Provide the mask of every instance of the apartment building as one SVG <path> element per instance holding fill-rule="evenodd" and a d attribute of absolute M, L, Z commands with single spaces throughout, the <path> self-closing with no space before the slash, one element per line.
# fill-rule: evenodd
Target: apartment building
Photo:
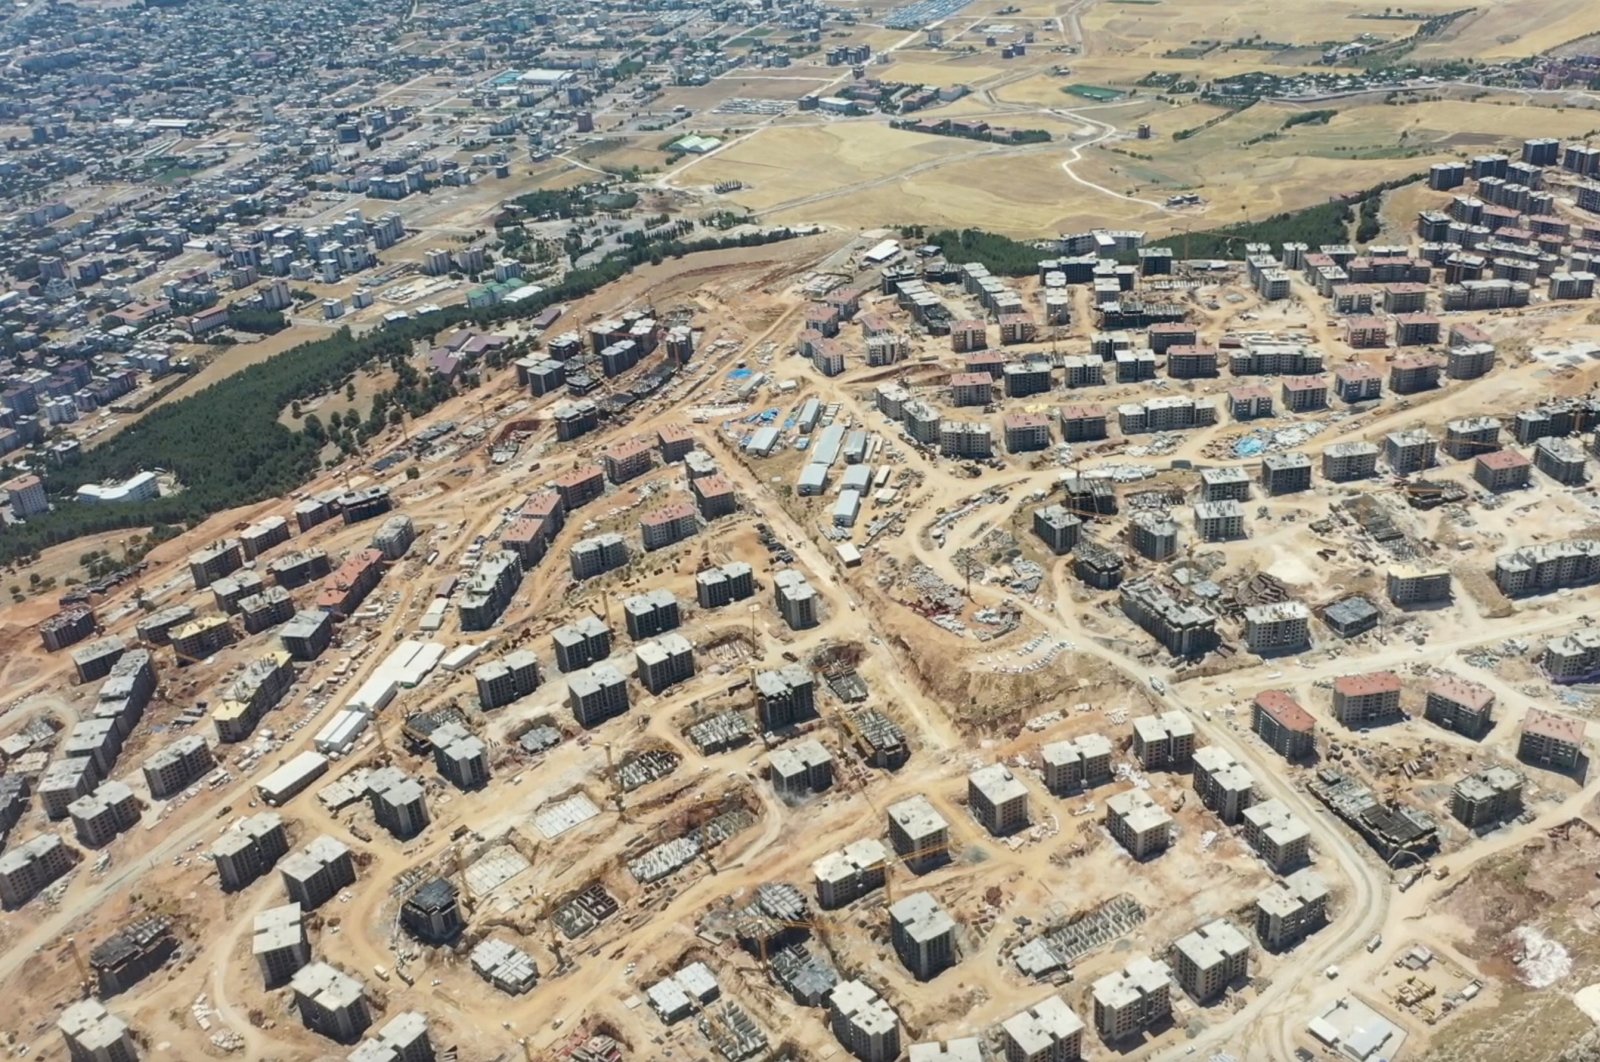
<path fill-rule="evenodd" d="M 296 971 L 290 981 L 297 1009 L 306 1028 L 339 1043 L 348 1044 L 356 1042 L 371 1023 L 371 1013 L 360 982 L 326 963 L 318 961 L 309 964 Z"/>
<path fill-rule="evenodd" d="M 787 747 L 774 750 L 768 759 L 768 776 L 777 794 L 795 797 L 824 791 L 832 785 L 834 774 L 834 757 L 817 739 L 806 739 Z"/>
<path fill-rule="evenodd" d="M 1104 408 L 1098 405 L 1076 404 L 1062 407 L 1060 414 L 1063 441 L 1068 443 L 1096 441 L 1106 439 L 1108 432 L 1108 419 Z"/>
<path fill-rule="evenodd" d="M 86 683 L 105 678 L 127 650 L 127 642 L 119 636 L 110 635 L 73 650 L 71 656 L 78 683 Z"/>
<path fill-rule="evenodd" d="M 553 487 L 566 510 L 570 512 L 601 496 L 605 489 L 605 472 L 599 465 L 590 463 L 580 466 L 554 478 Z"/>
<path fill-rule="evenodd" d="M 224 892 L 233 892 L 244 888 L 274 866 L 289 849 L 283 820 L 274 812 L 263 812 L 243 820 L 214 843 L 211 849 L 212 859 L 218 871 L 220 885 Z"/>
<path fill-rule="evenodd" d="M 1003 390 L 1007 398 L 1022 398 L 1049 392 L 1053 385 L 1053 365 L 1048 357 L 1030 356 L 1023 361 L 1005 365 L 1002 372 Z"/>
<path fill-rule="evenodd" d="M 994 836 L 1008 836 L 1027 826 L 1029 821 L 1029 804 L 1027 788 L 1002 764 L 993 764 L 971 772 L 968 777 L 968 804 L 975 818 Z"/>
<path fill-rule="evenodd" d="M 490 711 L 515 701 L 535 691 L 542 681 L 537 656 L 525 650 L 514 650 L 498 660 L 488 662 L 473 670 L 475 687 L 482 710 Z M 609 631 L 605 632 L 609 644 Z"/>
<path fill-rule="evenodd" d="M 1179 394 L 1165 397 L 1149 399 L 1142 403 L 1128 403 L 1117 407 L 1119 428 L 1124 435 L 1186 430 L 1215 424 L 1216 410 L 1209 402 L 1199 401 Z"/>
<path fill-rule="evenodd" d="M 25 521 L 28 517 L 47 512 L 49 507 L 48 498 L 43 481 L 39 476 L 32 474 L 24 474 L 7 481 L 4 486 L 11 512 L 16 517 Z"/>
<path fill-rule="evenodd" d="M 1328 388 L 1326 378 L 1320 375 L 1286 377 L 1282 382 L 1281 395 L 1285 409 L 1290 412 L 1310 412 L 1326 409 Z"/>
<path fill-rule="evenodd" d="M 207 589 L 212 582 L 239 569 L 245 560 L 242 545 L 237 538 L 226 538 L 190 555 L 188 562 L 195 590 Z"/>
<path fill-rule="evenodd" d="M 1334 680 L 1332 711 L 1336 720 L 1350 729 L 1359 729 L 1395 720 L 1400 714 L 1401 679 L 1394 672 L 1383 671 L 1364 674 L 1340 676 Z"/>
<path fill-rule="evenodd" d="M 1244 609 L 1246 643 L 1251 652 L 1264 656 L 1297 651 L 1310 645 L 1310 610 L 1301 602 L 1285 601 L 1272 604 L 1249 606 Z"/>
<path fill-rule="evenodd" d="M 407 840 L 419 834 L 429 824 L 430 816 L 422 784 L 396 767 L 390 766 L 374 770 L 368 775 L 366 793 L 377 824 L 398 840 Z"/>
<path fill-rule="evenodd" d="M 1289 692 L 1281 690 L 1266 690 L 1257 694 L 1252 703 L 1252 729 L 1270 747 L 1281 756 L 1292 761 L 1308 758 L 1314 749 L 1315 739 L 1315 720 L 1294 698 Z"/>
<path fill-rule="evenodd" d="M 1277 496 L 1309 490 L 1312 482 L 1312 464 L 1309 456 L 1301 452 L 1271 453 L 1263 459 L 1260 476 L 1262 485 L 1269 496 Z"/>
<path fill-rule="evenodd" d="M 1274 398 L 1272 390 L 1264 384 L 1247 384 L 1232 388 L 1227 393 L 1227 399 L 1230 416 L 1236 421 L 1246 421 L 1274 416 Z"/>
<path fill-rule="evenodd" d="M 657 430 L 656 437 L 656 445 L 663 461 L 669 464 L 679 462 L 691 451 L 695 448 L 696 442 L 694 434 L 685 424 L 668 424 Z"/>
<path fill-rule="evenodd" d="M 1592 540 L 1577 540 L 1567 542 L 1543 544 L 1510 551 L 1496 557 L 1494 576 L 1497 587 L 1508 596 L 1519 596 L 1590 584 L 1600 578 L 1600 543 Z"/>
<path fill-rule="evenodd" d="M 336 838 L 320 834 L 301 851 L 286 856 L 277 864 L 288 898 L 303 911 L 314 910 L 335 897 L 343 889 L 353 884 L 356 879 L 354 859 L 350 848 Z"/>
<path fill-rule="evenodd" d="M 1431 355 L 1410 355 L 1395 359 L 1391 365 L 1388 388 L 1397 395 L 1407 395 L 1433 389 L 1439 386 L 1440 375 L 1444 365 L 1443 360 Z"/>
<path fill-rule="evenodd" d="M 1269 951 L 1277 952 L 1291 948 L 1325 924 L 1330 891 L 1324 879 L 1310 868 L 1304 868 L 1269 886 L 1256 900 L 1256 927 L 1258 937 Z"/>
<path fill-rule="evenodd" d="M 611 718 L 625 713 L 629 707 L 629 698 L 626 680 L 621 671 L 614 665 L 603 662 L 567 675 L 567 703 L 577 722 L 587 728 L 593 728 Z"/>
<path fill-rule="evenodd" d="M 1430 469 L 1435 462 L 1437 445 L 1433 437 L 1422 428 L 1388 433 L 1385 437 L 1384 454 L 1386 463 L 1395 474 L 1406 475 Z"/>
<path fill-rule="evenodd" d="M 793 630 L 810 629 L 819 623 L 818 600 L 815 590 L 800 572 L 792 568 L 781 570 L 774 575 L 773 580 L 776 606 L 787 625 Z"/>
<path fill-rule="evenodd" d="M 1193 755 L 1193 774 L 1195 790 L 1203 805 L 1215 812 L 1224 824 L 1234 825 L 1255 799 L 1255 780 L 1248 770 L 1238 763 L 1232 754 L 1218 746 L 1208 746 L 1196 750 Z"/>
<path fill-rule="evenodd" d="M 1071 552 L 1078 542 L 1082 527 L 1082 520 L 1062 506 L 1058 504 L 1035 509 L 1033 515 L 1033 529 L 1035 534 L 1048 545 L 1053 553 L 1061 555 Z"/>
<path fill-rule="evenodd" d="M 659 695 L 672 686 L 692 678 L 696 671 L 692 644 L 680 634 L 671 632 L 652 640 L 640 643 L 635 650 L 637 676 L 641 684 L 653 694 Z"/>
<path fill-rule="evenodd" d="M 1533 458 L 1535 467 L 1558 482 L 1567 485 L 1582 484 L 1587 478 L 1587 464 L 1583 449 L 1568 439 L 1547 437 L 1539 440 L 1534 447 Z"/>
<path fill-rule="evenodd" d="M 1352 404 L 1378 400 L 1382 393 L 1382 375 L 1378 370 L 1364 363 L 1352 362 L 1338 366 L 1334 371 L 1334 393 L 1344 402 Z"/>
<path fill-rule="evenodd" d="M 1453 787 L 1450 805 L 1451 815 L 1470 830 L 1478 830 L 1496 825 L 1520 815 L 1523 809 L 1523 776 L 1507 767 L 1494 766 L 1462 779 Z"/>
<path fill-rule="evenodd" d="M 650 471 L 654 463 L 654 447 L 649 439 L 641 436 L 622 441 L 602 453 L 602 463 L 607 478 L 614 484 L 622 484 Z"/>
<path fill-rule="evenodd" d="M 1108 1044 L 1121 1041 L 1146 1029 L 1165 1025 L 1172 1020 L 1172 971 L 1165 963 L 1141 956 L 1132 960 L 1121 970 L 1101 977 L 1094 982 L 1091 991 L 1096 1031 Z"/>
<path fill-rule="evenodd" d="M 519 555 L 509 550 L 502 549 L 486 552 L 464 582 L 459 605 L 460 624 L 463 631 L 489 630 L 494 625 L 511 602 L 522 582 L 523 571 Z"/>
<path fill-rule="evenodd" d="M 643 546 L 646 551 L 654 551 L 674 544 L 698 533 L 699 527 L 695 506 L 684 500 L 663 506 L 646 515 L 640 523 Z"/>
<path fill-rule="evenodd" d="M 1482 416 L 1454 419 L 1446 422 L 1446 436 L 1440 448 L 1456 460 L 1469 460 L 1479 455 L 1499 448 L 1500 421 L 1493 417 Z"/>
<path fill-rule="evenodd" d="M 626 565 L 631 558 L 628 546 L 622 536 L 613 532 L 606 532 L 574 543 L 569 552 L 569 562 L 573 578 L 580 581 L 596 577 Z"/>
<path fill-rule="evenodd" d="M 1427 313 L 1400 313 L 1395 316 L 1395 342 L 1398 347 L 1433 345 L 1440 341 L 1441 333 L 1441 322 L 1437 316 Z"/>
<path fill-rule="evenodd" d="M 1347 482 L 1371 477 L 1375 474 L 1379 450 L 1375 444 L 1366 442 L 1347 442 L 1331 444 L 1322 453 L 1322 477 L 1333 482 Z"/>
<path fill-rule="evenodd" d="M 1072 740 L 1047 743 L 1040 750 L 1044 781 L 1050 791 L 1060 796 L 1108 783 L 1112 780 L 1112 745 L 1110 739 L 1098 734 L 1087 734 Z"/>
<path fill-rule="evenodd" d="M 863 1062 L 894 1062 L 902 1053 L 898 1018 L 892 1007 L 877 992 L 860 980 L 849 980 L 837 984 L 828 996 L 830 1027 L 836 1038 L 846 1051 Z"/>
<path fill-rule="evenodd" d="M 1308 861 L 1310 831 L 1308 825 L 1292 813 L 1280 799 L 1273 798 L 1260 803 L 1250 805 L 1241 812 L 1246 841 L 1276 873 L 1286 873 Z"/>
<path fill-rule="evenodd" d="M 1244 468 L 1236 467 L 1203 468 L 1200 472 L 1200 501 L 1211 502 L 1233 500 L 1242 502 L 1248 500 L 1250 495 L 1250 476 Z"/>
<path fill-rule="evenodd" d="M 98 999 L 84 999 L 68 1004 L 55 1023 L 65 1042 L 71 1062 L 136 1062 L 139 1056 L 138 1046 L 127 1023 L 109 1011 Z"/>
<path fill-rule="evenodd" d="M 1166 770 L 1181 772 L 1191 769 L 1195 748 L 1195 728 L 1188 715 L 1182 711 L 1175 709 L 1162 714 L 1138 717 L 1133 720 L 1133 753 L 1146 771 Z"/>
<path fill-rule="evenodd" d="M 701 518 L 708 521 L 738 512 L 738 502 L 733 484 L 727 477 L 719 473 L 692 478 L 691 491 Z"/>
<path fill-rule="evenodd" d="M 165 799 L 185 789 L 211 770 L 216 763 L 204 738 L 195 733 L 176 740 L 147 758 L 142 769 L 151 797 L 158 800 Z"/>
<path fill-rule="evenodd" d="M 1219 370 L 1219 352 L 1217 348 L 1189 343 L 1173 345 L 1165 349 L 1168 377 L 1174 379 L 1199 379 L 1217 377 Z"/>
<path fill-rule="evenodd" d="M 804 664 L 794 663 L 777 670 L 766 670 L 756 673 L 755 680 L 758 716 L 764 731 L 777 731 L 815 718 L 815 675 Z"/>
<path fill-rule="evenodd" d="M 1491 492 L 1497 493 L 1524 488 L 1529 485 L 1532 462 L 1520 452 L 1508 448 L 1478 455 L 1475 459 L 1473 473 L 1475 481 Z"/>
<path fill-rule="evenodd" d="M 1413 605 L 1448 601 L 1451 597 L 1451 579 L 1449 570 L 1445 568 L 1432 569 L 1403 565 L 1389 569 L 1386 575 L 1386 588 L 1389 599 L 1395 606 L 1403 608 Z"/>
<path fill-rule="evenodd" d="M 1496 361 L 1495 347 L 1490 342 L 1472 342 L 1453 345 L 1447 350 L 1445 372 L 1449 378 L 1463 380 L 1480 378 L 1492 371 Z M 1454 336 L 1456 329 L 1452 328 L 1452 341 L 1456 343 Z"/>
<path fill-rule="evenodd" d="M 1559 771 L 1572 771 L 1583 757 L 1585 727 L 1582 721 L 1530 707 L 1519 732 L 1518 758 L 1526 763 Z"/>
<path fill-rule="evenodd" d="M 1229 986 L 1242 981 L 1248 972 L 1249 941 L 1232 923 L 1219 918 L 1180 938 L 1173 944 L 1176 980 L 1191 997 L 1203 1004 L 1221 995 Z"/>
<path fill-rule="evenodd" d="M 925 797 L 915 796 L 889 806 L 887 810 L 888 831 L 892 847 L 905 867 L 915 873 L 923 873 L 949 860 L 949 824 Z"/>
<path fill-rule="evenodd" d="M 1320 352 L 1299 342 L 1252 337 L 1246 339 L 1242 347 L 1230 353 L 1230 373 L 1235 376 L 1270 375 L 1301 376 L 1323 372 L 1324 360 Z"/>
<path fill-rule="evenodd" d="M 1178 548 L 1178 526 L 1175 520 L 1153 511 L 1143 510 L 1132 514 L 1129 523 L 1129 542 L 1135 552 L 1151 560 L 1164 561 L 1176 555 Z"/>
<path fill-rule="evenodd" d="M 38 835 L 13 847 L 0 856 L 0 905 L 11 911 L 26 904 L 32 897 L 68 872 L 77 863 L 77 854 L 56 833 Z"/>
<path fill-rule="evenodd" d="M 1104 360 L 1094 355 L 1073 355 L 1063 358 L 1064 382 L 1066 388 L 1071 389 L 1104 386 Z"/>
<path fill-rule="evenodd" d="M 1047 414 L 1040 412 L 1009 413 L 1003 420 L 1003 432 L 1007 451 L 1014 454 L 1048 449 L 1052 444 L 1051 419 Z"/>
<path fill-rule="evenodd" d="M 1494 693 L 1487 687 L 1450 673 L 1439 673 L 1428 686 L 1423 717 L 1436 725 L 1475 739 L 1482 739 L 1493 726 Z"/>
<path fill-rule="evenodd" d="M 986 460 L 993 456 L 993 433 L 990 424 L 979 422 L 943 421 L 939 430 L 939 445 L 942 456 L 961 459 Z"/>
<path fill-rule="evenodd" d="M 325 579 L 316 600 L 316 607 L 339 616 L 352 615 L 383 576 L 385 557 L 378 549 L 367 548 L 354 552 Z M 175 645 L 178 634 L 174 632 Z"/>
<path fill-rule="evenodd" d="M 920 892 L 903 897 L 890 906 L 888 912 L 892 945 L 901 961 L 918 981 L 928 981 L 956 963 L 956 923 L 931 894 Z"/>
<path fill-rule="evenodd" d="M 1217 645 L 1216 616 L 1204 608 L 1195 605 L 1182 603 L 1148 576 L 1121 585 L 1118 605 L 1126 616 L 1176 657 L 1195 658 L 1210 652 Z"/>
<path fill-rule="evenodd" d="M 1207 501 L 1196 502 L 1193 507 L 1196 535 L 1204 542 L 1223 542 L 1245 538 L 1245 511 L 1238 501 L 1229 499 L 1215 502 Z"/>
<path fill-rule="evenodd" d="M 102 781 L 91 793 L 79 797 L 68 805 L 68 814 L 73 823 L 77 840 L 87 848 L 100 848 L 110 843 L 120 834 L 133 828 L 140 818 L 140 806 L 131 789 L 125 784 L 116 780 Z"/>
<path fill-rule="evenodd" d="M 827 911 L 842 907 L 884 886 L 889 860 L 888 850 L 877 839 L 867 838 L 852 843 L 815 861 L 812 868 L 819 906 Z"/>
<path fill-rule="evenodd" d="M 753 596 L 755 592 L 753 569 L 746 562 L 731 562 L 723 566 L 708 568 L 697 573 L 695 578 L 697 602 L 703 609 L 716 609 Z"/>
<path fill-rule="evenodd" d="M 987 325 L 981 320 L 967 319 L 953 322 L 950 327 L 950 336 L 951 350 L 957 354 L 986 349 L 988 345 L 987 338 Z"/>
<path fill-rule="evenodd" d="M 1001 1022 L 1007 1062 L 1079 1062 L 1082 1056 L 1083 1022 L 1060 997 L 1052 995 Z"/>
<path fill-rule="evenodd" d="M 1539 662 L 1546 674 L 1557 683 L 1569 683 L 1583 681 L 1600 672 L 1600 631 L 1584 628 L 1550 640 L 1539 655 Z"/>
<path fill-rule="evenodd" d="M 1152 799 L 1146 791 L 1135 789 L 1116 794 L 1106 800 L 1106 827 L 1113 837 L 1136 860 L 1144 860 L 1165 851 L 1172 842 L 1173 821 L 1169 813 Z"/>
<path fill-rule="evenodd" d="M 949 383 L 949 401 L 954 407 L 985 406 L 993 401 L 993 378 L 986 372 L 964 372 L 951 375 Z"/>

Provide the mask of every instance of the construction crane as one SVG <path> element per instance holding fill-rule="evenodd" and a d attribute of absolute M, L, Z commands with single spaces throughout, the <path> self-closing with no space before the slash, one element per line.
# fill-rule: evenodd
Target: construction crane
<path fill-rule="evenodd" d="M 617 779 L 614 759 L 613 746 L 611 742 L 605 742 L 603 746 L 606 755 L 607 775 L 612 792 L 612 797 L 621 821 L 626 822 L 630 821 L 623 797 L 623 792 Z"/>
<path fill-rule="evenodd" d="M 841 927 L 835 924 L 820 920 L 804 919 L 795 920 L 776 918 L 768 918 L 772 924 L 786 928 L 801 929 L 815 934 L 825 945 L 830 934 Z M 758 936 L 755 940 L 761 965 L 764 969 L 769 966 L 771 957 L 768 951 L 767 938 Z"/>
<path fill-rule="evenodd" d="M 884 862 L 884 884 L 886 901 L 891 907 L 894 903 L 893 876 L 890 872 L 890 866 L 898 867 L 928 859 L 938 855 L 949 853 L 950 847 L 948 843 L 922 847 L 904 855 L 894 854 L 887 857 Z"/>
<path fill-rule="evenodd" d="M 79 979 L 79 989 L 82 994 L 87 995 L 91 992 L 94 982 L 91 972 L 79 948 L 75 937 L 67 937 L 64 943 L 63 949 L 74 965 L 78 973 Z"/>
<path fill-rule="evenodd" d="M 522 938 L 530 938 L 534 936 L 538 926 L 542 923 L 547 933 L 546 943 L 555 959 L 558 969 L 564 964 L 565 960 L 553 920 L 548 917 L 552 902 L 547 895 L 542 895 L 537 914 L 519 917 L 513 914 L 497 915 L 486 918 L 481 923 L 482 929 L 505 928 L 510 929 Z"/>

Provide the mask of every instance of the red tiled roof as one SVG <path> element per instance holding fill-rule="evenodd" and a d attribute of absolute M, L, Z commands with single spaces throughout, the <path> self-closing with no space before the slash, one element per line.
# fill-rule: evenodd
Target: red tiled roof
<path fill-rule="evenodd" d="M 1304 709 L 1289 692 L 1281 690 L 1267 690 L 1257 694 L 1254 702 L 1262 711 L 1286 729 L 1301 733 L 1315 731 L 1315 721 L 1312 715 Z"/>
<path fill-rule="evenodd" d="M 1529 459 L 1517 451 L 1509 449 L 1503 449 L 1479 455 L 1476 460 L 1483 467 L 1494 470 L 1502 470 L 1531 465 Z"/>
<path fill-rule="evenodd" d="M 1334 680 L 1334 689 L 1337 694 L 1348 696 L 1360 696 L 1388 692 L 1398 692 L 1402 685 L 1399 676 L 1389 670 L 1364 674 L 1340 676 Z"/>

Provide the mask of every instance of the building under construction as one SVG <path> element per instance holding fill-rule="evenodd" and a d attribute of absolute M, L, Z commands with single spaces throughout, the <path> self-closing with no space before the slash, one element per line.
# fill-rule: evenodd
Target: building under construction
<path fill-rule="evenodd" d="M 89 963 L 94 975 L 96 993 L 104 999 L 124 991 L 163 965 L 178 950 L 178 941 L 172 930 L 171 920 L 161 915 L 149 915 L 126 926 L 94 948 L 89 957 Z"/>
<path fill-rule="evenodd" d="M 841 713 L 840 718 L 859 754 L 868 765 L 892 770 L 900 767 L 909 759 L 910 749 L 905 733 L 895 722 L 876 710 L 866 709 L 852 714 Z"/>
<path fill-rule="evenodd" d="M 1324 767 L 1308 785 L 1311 793 L 1360 834 L 1387 862 L 1393 863 L 1406 852 L 1420 859 L 1438 848 L 1438 826 L 1422 812 L 1393 802 L 1383 802 L 1365 785 L 1335 769 Z"/>

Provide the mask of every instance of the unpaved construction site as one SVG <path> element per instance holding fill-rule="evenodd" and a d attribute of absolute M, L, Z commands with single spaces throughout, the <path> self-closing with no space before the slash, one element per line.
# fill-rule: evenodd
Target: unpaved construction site
<path fill-rule="evenodd" d="M 1499 1058 L 1551 1059 L 1593 1024 L 1596 802 L 1586 727 L 1596 708 L 1600 637 L 1590 627 L 1600 562 L 1591 474 L 1600 432 L 1593 297 L 1522 283 L 1523 305 L 1464 307 L 1461 253 L 1406 247 L 1252 247 L 1240 262 L 1177 262 L 1124 232 L 1070 236 L 1036 274 L 1002 277 L 887 232 L 829 233 L 624 280 L 506 337 L 518 356 L 287 497 L 215 517 L 154 548 L 136 578 L 58 607 L 21 606 L 6 634 L 0 973 L 15 1000 L 0 1028 L 9 1057 L 641 1059 Z M 1600 223 L 1564 194 L 1544 226 L 1584 243 Z M 1433 323 L 1340 310 L 1376 298 L 1440 311 Z M 1467 210 L 1439 189 L 1425 211 Z"/>

